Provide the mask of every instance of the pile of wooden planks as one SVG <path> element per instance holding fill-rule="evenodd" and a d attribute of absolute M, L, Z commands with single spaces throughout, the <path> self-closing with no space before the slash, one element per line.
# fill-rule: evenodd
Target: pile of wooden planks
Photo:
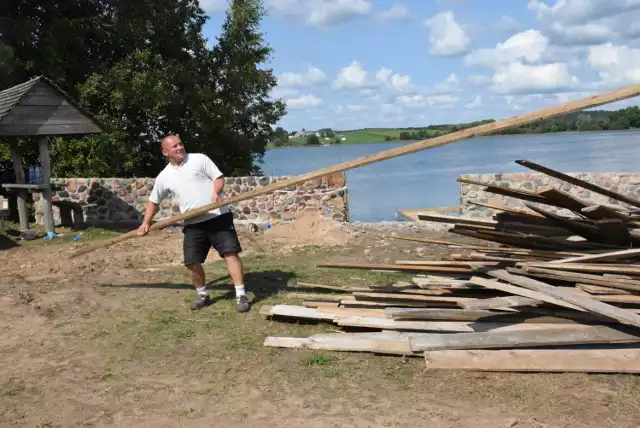
<path fill-rule="evenodd" d="M 364 352 L 424 357 L 429 369 L 505 371 L 574 371 L 596 373 L 640 373 L 640 263 L 640 249 L 632 249 L 640 219 L 633 208 L 589 205 L 555 188 L 536 193 L 514 192 L 509 197 L 528 198 L 530 211 L 505 210 L 490 222 L 452 217 L 417 214 L 424 221 L 441 221 L 454 223 L 452 232 L 488 241 L 471 245 L 450 241 L 394 236 L 394 238 L 450 247 L 451 254 L 438 260 L 400 260 L 390 264 L 361 264 L 333 263 L 319 264 L 318 268 L 363 269 L 411 273 L 408 281 L 389 285 L 362 287 L 341 287 L 302 283 L 297 286 L 326 289 L 333 294 L 309 295 L 302 306 L 280 305 L 262 307 L 261 313 L 270 318 L 308 319 L 335 324 L 341 331 L 302 338 L 267 337 L 265 346 Z M 640 203 L 528 161 L 517 162 L 565 181 L 599 192 L 633 207 Z M 564 208 L 575 214 L 571 217 L 554 214 L 533 204 L 538 203 Z M 487 185 L 488 191 L 506 192 L 505 188 Z"/>

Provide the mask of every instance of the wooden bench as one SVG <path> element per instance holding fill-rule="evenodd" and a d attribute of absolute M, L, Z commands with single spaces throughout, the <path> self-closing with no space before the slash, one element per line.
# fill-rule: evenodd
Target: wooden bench
<path fill-rule="evenodd" d="M 57 206 L 60 211 L 60 215 L 62 226 L 71 227 L 75 229 L 79 229 L 85 227 L 84 214 L 87 209 L 97 206 L 97 204 L 80 204 L 82 203 L 66 200 L 54 200 L 51 205 Z"/>

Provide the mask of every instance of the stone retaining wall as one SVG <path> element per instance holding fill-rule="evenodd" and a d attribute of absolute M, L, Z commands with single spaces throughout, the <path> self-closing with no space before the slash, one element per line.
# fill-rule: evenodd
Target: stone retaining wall
<path fill-rule="evenodd" d="M 459 176 L 463 178 L 508 187 L 515 189 L 535 192 L 553 187 L 563 191 L 589 204 L 595 205 L 600 204 L 615 205 L 632 208 L 626 205 L 610 198 L 548 176 L 544 174 L 530 173 L 510 173 L 508 174 L 469 174 Z M 483 186 L 461 183 L 460 194 L 460 215 L 469 217 L 490 218 L 496 211 L 489 208 L 468 203 L 469 200 L 487 204 L 527 210 L 522 200 L 483 191 Z M 640 200 L 640 173 L 566 173 L 569 175 L 622 194 L 630 198 Z M 571 211 L 544 205 L 540 206 L 551 212 L 569 216 L 576 216 Z"/>
<path fill-rule="evenodd" d="M 87 224 L 108 223 L 137 223 L 143 219 L 145 204 L 154 185 L 155 178 L 58 178 L 52 180 L 54 188 L 53 200 L 73 201 L 83 205 L 90 204 L 95 206 L 85 207 L 84 219 Z M 346 202 L 346 183 L 344 174 L 336 174 L 331 176 L 316 179 L 297 186 L 293 186 L 229 206 L 236 220 L 256 223 L 275 222 L 292 219 L 299 211 L 310 210 L 318 210 L 326 217 L 339 221 L 346 221 L 348 208 Z M 224 197 L 228 198 L 287 179 L 289 177 L 229 177 L 225 179 Z M 155 216 L 156 220 L 170 217 L 180 213 L 177 199 L 169 198 L 161 203 L 160 212 Z M 36 223 L 43 224 L 41 194 L 34 194 L 36 210 Z M 60 224 L 59 208 L 53 206 L 55 223 Z"/>

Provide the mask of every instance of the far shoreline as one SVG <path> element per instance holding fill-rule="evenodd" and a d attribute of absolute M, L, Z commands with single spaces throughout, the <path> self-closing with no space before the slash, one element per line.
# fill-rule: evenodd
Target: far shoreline
<path fill-rule="evenodd" d="M 628 128 L 630 129 L 612 130 L 571 131 L 551 132 L 543 133 L 528 133 L 506 134 L 483 135 L 468 138 L 484 138 L 489 137 L 493 138 L 504 137 L 532 136 L 545 135 L 563 135 L 586 134 L 613 133 L 634 132 L 640 130 L 640 128 Z M 425 140 L 399 140 L 387 141 L 381 140 L 348 142 L 348 140 L 339 144 L 325 144 L 313 145 L 299 144 L 287 146 L 273 147 L 265 148 L 265 152 L 268 151 L 280 149 L 297 148 L 317 148 L 350 145 L 375 144 L 380 144 L 399 143 L 406 142 L 407 144 L 434 139 L 440 137 L 435 137 Z M 441 136 L 450 135 L 448 134 L 444 134 Z"/>

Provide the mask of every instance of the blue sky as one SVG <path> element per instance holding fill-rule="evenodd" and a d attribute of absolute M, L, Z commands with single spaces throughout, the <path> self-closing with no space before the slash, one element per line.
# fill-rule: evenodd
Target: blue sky
<path fill-rule="evenodd" d="M 640 82 L 640 0 L 282 0 L 263 0 L 268 13 L 262 24 L 265 39 L 275 50 L 271 64 L 279 83 L 272 95 L 287 102 L 287 115 L 277 124 L 288 130 L 330 128 L 344 130 L 368 127 L 401 127 L 465 122 L 490 118 L 500 119 Z M 222 23 L 228 0 L 199 0 L 211 18 L 205 28 L 205 36 L 214 41 Z M 639 104 L 637 98 L 603 107 L 610 109 Z"/>

